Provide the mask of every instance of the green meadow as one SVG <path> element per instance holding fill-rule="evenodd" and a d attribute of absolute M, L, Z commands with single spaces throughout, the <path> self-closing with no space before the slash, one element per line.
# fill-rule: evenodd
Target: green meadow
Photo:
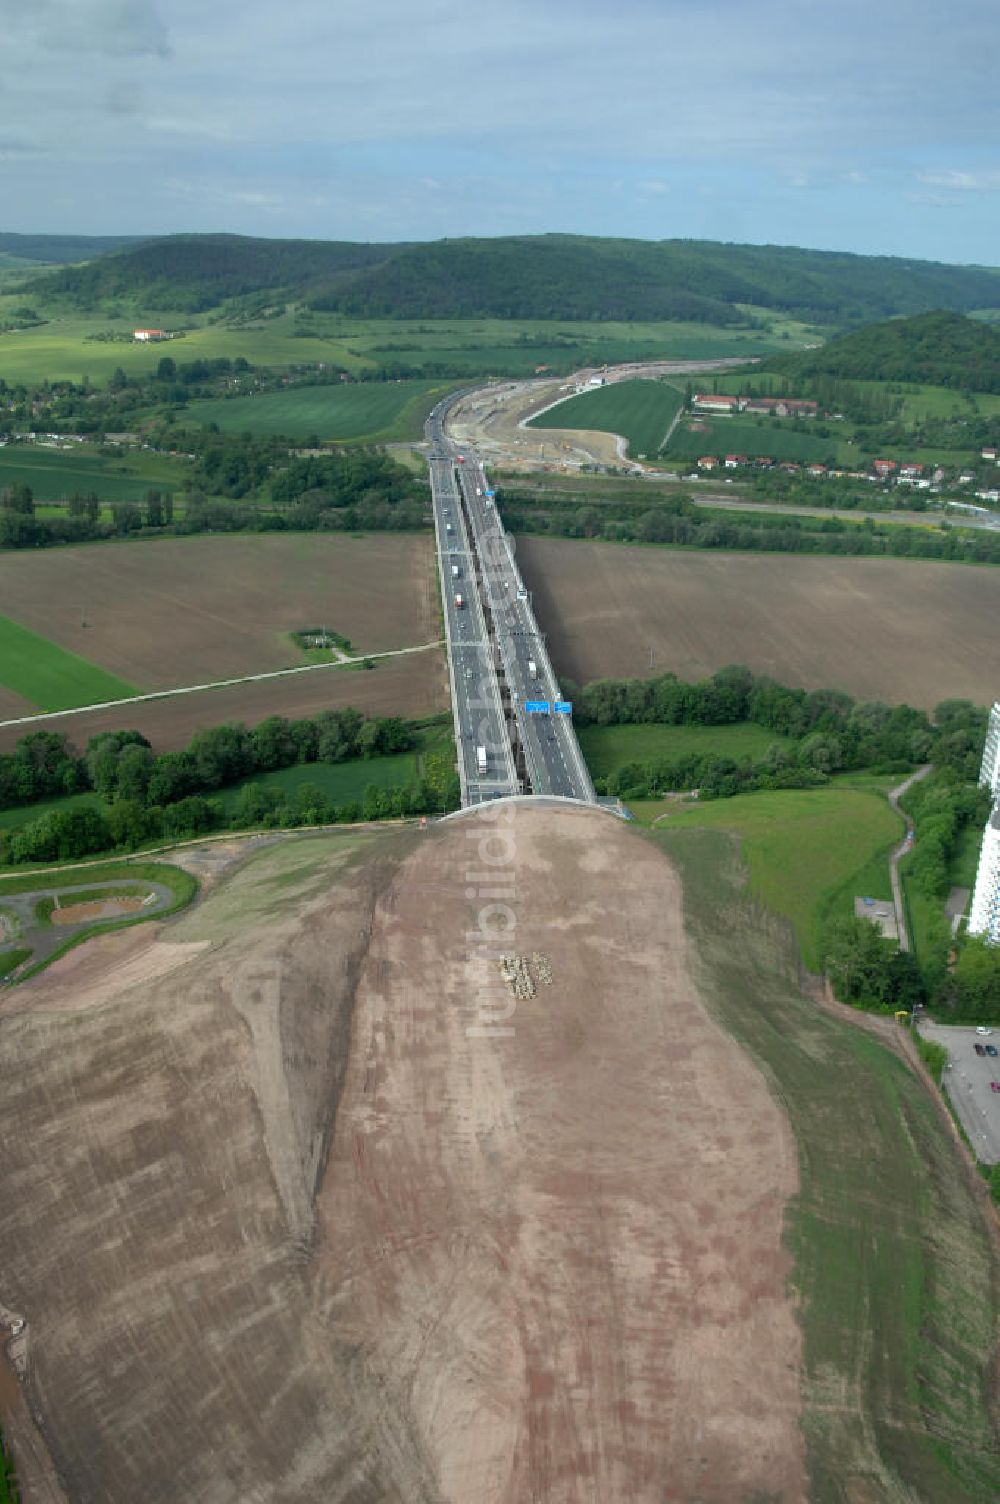
<path fill-rule="evenodd" d="M 129 697 L 140 692 L 134 686 L 0 615 L 0 685 L 14 692 L 42 711 L 57 711 Z"/>
<path fill-rule="evenodd" d="M 228 399 L 201 401 L 190 404 L 185 414 L 185 422 L 216 423 L 221 430 L 303 438 L 314 434 L 322 440 L 345 440 L 361 438 L 405 441 L 420 439 L 426 414 L 448 386 L 432 381 L 369 382 L 319 386 L 305 386 Z"/>
<path fill-rule="evenodd" d="M 540 414 L 529 425 L 536 428 L 596 430 L 621 434 L 626 438 L 630 455 L 657 456 L 668 429 L 683 401 L 683 388 L 663 381 L 635 380 L 618 382 L 575 396 Z"/>
<path fill-rule="evenodd" d="M 96 492 L 103 501 L 141 500 L 150 488 L 171 491 L 183 484 L 180 464 L 164 456 L 128 450 L 121 459 L 102 456 L 93 446 L 83 445 L 58 450 L 40 445 L 8 444 L 0 449 L 0 488 L 20 481 L 31 487 L 36 501 L 64 501 L 74 493 Z"/>

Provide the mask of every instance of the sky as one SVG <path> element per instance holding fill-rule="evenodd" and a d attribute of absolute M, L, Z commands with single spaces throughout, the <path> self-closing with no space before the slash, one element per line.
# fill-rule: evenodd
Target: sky
<path fill-rule="evenodd" d="M 782 5 L 726 0 L 294 0 L 0 0 L 0 229 L 20 232 L 147 234 L 219 230 L 265 236 L 384 241 L 556 231 L 659 239 L 679 236 L 901 255 L 963 263 L 1000 264 L 1000 3 L 989 0 L 785 0 Z"/>

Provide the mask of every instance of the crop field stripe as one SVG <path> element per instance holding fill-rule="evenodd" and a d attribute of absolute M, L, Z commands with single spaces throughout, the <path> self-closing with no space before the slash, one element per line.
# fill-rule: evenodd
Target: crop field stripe
<path fill-rule="evenodd" d="M 134 686 L 5 617 L 0 616 L 0 684 L 47 712 L 75 709 L 98 702 L 135 696 L 137 691 Z"/>

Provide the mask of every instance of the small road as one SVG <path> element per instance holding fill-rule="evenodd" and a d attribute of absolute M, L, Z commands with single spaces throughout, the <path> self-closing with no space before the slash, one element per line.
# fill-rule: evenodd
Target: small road
<path fill-rule="evenodd" d="M 15 934 L 0 928 L 0 957 L 5 952 L 31 947 L 32 954 L 25 965 L 34 967 L 83 930 L 90 931 L 123 917 L 152 918 L 169 908 L 175 899 L 174 892 L 164 884 L 136 877 L 124 876 L 120 879 L 86 882 L 68 887 L 51 887 L 40 881 L 39 887 L 28 892 L 2 896 L 3 910 L 13 913 Z M 73 923 L 55 923 L 39 920 L 35 912 L 38 903 L 47 898 L 54 898 L 57 908 L 72 908 L 82 894 L 102 894 L 152 898 L 132 915 L 109 916 L 105 919 L 83 918 Z"/>
<path fill-rule="evenodd" d="M 892 808 L 905 820 L 906 834 L 903 840 L 894 850 L 890 858 L 890 876 L 900 951 L 910 951 L 910 944 L 905 919 L 905 912 L 899 875 L 899 861 L 912 849 L 914 822 L 900 807 L 899 800 L 913 785 L 927 776 L 932 770 L 932 764 L 922 766 L 900 784 L 888 792 L 888 800 Z"/>
<path fill-rule="evenodd" d="M 924 1018 L 918 1025 L 919 1034 L 928 1041 L 944 1046 L 949 1051 L 949 1063 L 942 1075 L 942 1084 L 967 1135 L 977 1159 L 984 1164 L 1000 1164 L 1000 1091 L 994 1091 L 991 1082 L 1000 1085 L 1000 1056 L 976 1055 L 974 1046 L 977 1042 L 984 1046 L 1000 1044 L 1000 1032 L 988 1037 L 977 1036 L 975 1028 L 940 1024 Z"/>

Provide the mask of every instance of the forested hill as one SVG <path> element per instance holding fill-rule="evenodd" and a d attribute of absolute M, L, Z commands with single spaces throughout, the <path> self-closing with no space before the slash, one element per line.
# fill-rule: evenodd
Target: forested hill
<path fill-rule="evenodd" d="M 917 382 L 983 392 L 1000 392 L 1000 335 L 984 324 L 956 313 L 941 310 L 915 316 L 878 323 L 831 341 L 821 348 L 773 358 L 766 367 L 803 381 L 819 376 L 845 379 Z"/>
<path fill-rule="evenodd" d="M 660 320 L 682 318 L 718 324 L 746 321 L 737 305 L 755 305 L 783 311 L 809 322 L 845 329 L 877 319 L 945 307 L 959 311 L 1000 306 L 1000 273 L 989 269 L 770 246 L 756 247 L 697 241 L 646 241 L 559 235 L 448 240 L 417 244 L 375 245 L 340 242 L 263 240 L 229 235 L 184 235 L 153 241 L 33 281 L 32 294 L 52 296 L 86 311 L 111 300 L 167 310 L 201 312 L 229 299 L 265 293 L 356 316 Z"/>
<path fill-rule="evenodd" d="M 331 290 L 345 274 L 356 274 L 380 259 L 398 253 L 397 246 L 298 240 L 272 240 L 220 234 L 216 235 L 179 235 L 151 241 L 79 266 L 68 267 L 31 282 L 31 294 L 64 299 L 85 312 L 99 307 L 105 300 L 124 301 L 137 300 L 148 307 L 200 313 L 235 297 L 264 292 L 278 292 L 291 297 L 306 297 L 311 289 Z"/>
<path fill-rule="evenodd" d="M 36 262 L 40 265 L 64 265 L 102 256 L 122 248 L 139 244 L 148 237 L 132 236 L 98 236 L 23 234 L 11 232 L 0 232 L 0 254 L 26 262 Z"/>

